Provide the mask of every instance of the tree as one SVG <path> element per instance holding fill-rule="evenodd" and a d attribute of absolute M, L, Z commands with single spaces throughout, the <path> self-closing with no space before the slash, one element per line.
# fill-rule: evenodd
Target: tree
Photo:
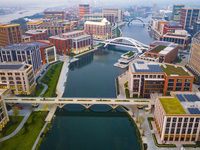
<path fill-rule="evenodd" d="M 19 115 L 19 109 L 17 107 L 13 107 L 12 109 L 13 111 L 13 116 L 15 116 L 14 122 L 18 121 L 17 120 L 17 116 Z"/>

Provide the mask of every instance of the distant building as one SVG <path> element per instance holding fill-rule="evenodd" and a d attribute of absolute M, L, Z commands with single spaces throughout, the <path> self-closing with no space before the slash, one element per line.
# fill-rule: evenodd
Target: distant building
<path fill-rule="evenodd" d="M 91 34 L 87 32 L 85 32 L 81 30 L 77 30 L 77 31 L 70 32 L 62 34 L 55 36 L 51 36 L 49 39 L 49 41 L 55 45 L 56 49 L 58 54 L 65 54 L 73 53 L 77 54 L 88 50 L 92 48 L 93 44 L 93 39 Z"/>
<path fill-rule="evenodd" d="M 33 38 L 33 40 L 47 40 L 47 30 L 45 29 L 39 29 L 37 30 L 29 30 L 25 32 L 25 35 L 30 36 L 34 37 Z"/>
<path fill-rule="evenodd" d="M 6 46 L 0 50 L 0 61 L 3 62 L 25 62 L 33 66 L 34 74 L 37 74 L 42 67 L 41 59 L 41 55 L 40 50 L 38 45 L 27 43 L 23 44 L 11 44 Z"/>
<path fill-rule="evenodd" d="M 56 20 L 65 20 L 66 18 L 66 12 L 64 11 L 44 11 L 44 15 L 45 19 Z"/>
<path fill-rule="evenodd" d="M 0 88 L 0 131 L 2 131 L 2 130 L 5 126 L 9 120 L 9 118 L 5 102 L 3 99 L 4 97 L 5 96 L 10 94 L 10 89 L 4 88 L 6 89 Z M 1 87 L 1 83 L 0 85 Z"/>
<path fill-rule="evenodd" d="M 142 59 L 151 61 L 158 62 L 163 63 L 161 62 L 169 63 L 173 62 L 176 58 L 178 54 L 179 45 L 178 47 L 178 45 L 173 43 L 167 42 L 153 41 L 155 42 L 150 43 L 150 45 L 154 45 L 156 46 L 152 48 L 144 54 L 140 55 L 141 60 Z"/>
<path fill-rule="evenodd" d="M 96 14 L 84 14 L 84 21 L 101 21 L 103 18 L 103 14 L 99 13 L 94 13 Z"/>
<path fill-rule="evenodd" d="M 22 44 L 23 43 L 29 42 L 34 40 L 32 36 L 22 35 L 22 42 L 23 40 Z"/>
<path fill-rule="evenodd" d="M 134 59 L 133 61 L 129 63 L 128 80 L 128 84 L 129 92 L 131 97 L 138 97 L 140 96 L 145 98 L 149 98 L 151 93 L 160 93 L 164 95 L 168 94 L 171 91 L 191 91 L 192 89 L 193 81 L 194 77 L 185 67 L 177 65 L 164 63 L 160 63 L 138 59 Z"/>
<path fill-rule="evenodd" d="M 170 33 L 164 34 L 161 38 L 160 36 L 160 41 L 163 41 L 172 42 L 180 45 L 178 46 L 182 48 L 182 49 L 186 49 L 186 48 L 190 42 L 191 35 L 189 34 L 188 33 L 186 30 L 175 30 L 175 33 Z"/>
<path fill-rule="evenodd" d="M 193 36 L 191 46 L 189 61 L 188 60 L 188 65 L 199 78 L 200 76 L 200 31 L 198 32 Z"/>
<path fill-rule="evenodd" d="M 93 38 L 102 39 L 107 40 L 105 39 L 110 39 L 111 37 L 112 32 L 111 29 L 110 22 L 105 19 L 107 18 L 104 18 L 101 22 L 87 21 L 86 21 L 84 25 L 84 29 L 87 31 L 90 31 L 92 33 L 93 37 Z"/>
<path fill-rule="evenodd" d="M 184 5 L 173 5 L 173 11 L 172 16 L 172 20 L 178 22 L 180 21 L 181 11 L 182 8 L 186 6 Z"/>
<path fill-rule="evenodd" d="M 0 47 L 3 47 L 9 44 L 18 43 L 22 43 L 22 37 L 20 24 L 6 23 L 0 23 Z"/>
<path fill-rule="evenodd" d="M 79 4 L 79 18 L 83 18 L 85 14 L 90 14 L 90 8 L 89 4 Z"/>
<path fill-rule="evenodd" d="M 123 17 L 122 19 L 122 10 L 118 8 L 103 8 L 103 17 L 107 19 L 109 22 L 113 23 L 122 21 Z"/>
<path fill-rule="evenodd" d="M 189 29 L 193 28 L 195 22 L 197 22 L 200 16 L 200 8 L 182 8 L 181 11 L 180 24 L 184 26 L 184 29 L 188 30 Z"/>
<path fill-rule="evenodd" d="M 13 63 L 1 63 L 0 66 L 0 84 L 1 88 L 6 88 L 10 89 L 12 94 L 17 94 L 17 95 L 22 93 L 29 94 L 33 91 L 35 87 L 34 74 L 33 70 L 32 65 L 27 64 L 23 63 L 15 63 L 11 62 Z"/>
<path fill-rule="evenodd" d="M 54 45 L 55 44 L 53 44 L 48 41 L 33 41 L 28 43 L 31 44 L 38 45 L 41 53 L 42 64 L 48 64 L 56 61 L 57 57 L 56 59 L 56 49 Z"/>
<path fill-rule="evenodd" d="M 156 138 L 164 144 L 169 144 L 167 143 L 173 144 L 177 143 L 182 144 L 197 144 L 194 142 L 199 141 L 200 123 L 200 112 L 199 108 L 200 94 L 199 92 L 195 93 L 196 92 L 172 92 L 170 96 L 161 97 L 157 97 L 155 106 L 154 117 L 156 127 L 154 130 L 156 129 L 158 134 Z"/>
<path fill-rule="evenodd" d="M 42 26 L 43 24 L 43 20 L 34 20 L 26 23 L 27 29 L 28 30 L 35 30 Z"/>
<path fill-rule="evenodd" d="M 175 33 L 176 30 L 184 30 L 184 29 L 183 25 L 179 25 L 177 22 L 171 21 L 173 22 L 168 22 L 170 23 L 166 24 L 163 25 L 162 34 L 163 35 L 167 33 Z"/>
<path fill-rule="evenodd" d="M 194 23 L 194 27 L 193 34 L 195 34 L 200 31 L 200 20 Z"/>

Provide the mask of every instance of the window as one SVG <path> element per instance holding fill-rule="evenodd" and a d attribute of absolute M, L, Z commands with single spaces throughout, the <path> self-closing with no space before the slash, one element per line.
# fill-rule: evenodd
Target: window
<path fill-rule="evenodd" d="M 174 79 L 169 79 L 168 82 L 174 82 Z"/>
<path fill-rule="evenodd" d="M 179 118 L 178 122 L 182 122 L 182 118 Z"/>
<path fill-rule="evenodd" d="M 152 78 L 152 75 L 150 75 L 150 78 Z"/>
<path fill-rule="evenodd" d="M 200 123 L 195 123 L 195 127 L 198 127 L 198 124 Z"/>
<path fill-rule="evenodd" d="M 1 80 L 6 80 L 6 78 L 5 77 L 1 77 Z"/>
<path fill-rule="evenodd" d="M 197 133 L 197 129 L 194 129 L 193 132 L 193 134 L 196 134 Z"/>
<path fill-rule="evenodd" d="M 160 78 L 160 75 L 158 75 L 158 78 Z"/>
<path fill-rule="evenodd" d="M 185 123 L 184 122 L 183 127 L 187 127 L 187 123 Z"/>
<path fill-rule="evenodd" d="M 7 79 L 12 80 L 13 80 L 13 77 L 10 77 Z"/>
<path fill-rule="evenodd" d="M 196 118 L 196 122 L 199 122 L 200 119 L 198 118 Z"/>
<path fill-rule="evenodd" d="M 173 122 L 176 122 L 177 118 L 173 118 Z"/>
<path fill-rule="evenodd" d="M 194 120 L 194 118 L 190 118 L 190 122 L 193 122 Z"/>
<path fill-rule="evenodd" d="M 171 120 L 171 118 L 167 118 L 167 122 L 170 122 Z"/>
<path fill-rule="evenodd" d="M 191 134 L 191 129 L 188 129 L 187 134 Z"/>
<path fill-rule="evenodd" d="M 166 127 L 170 127 L 170 123 L 168 123 L 167 122 Z"/>
<path fill-rule="evenodd" d="M 177 128 L 176 133 L 176 134 L 180 134 L 180 128 Z"/>
<path fill-rule="evenodd" d="M 170 133 L 169 132 L 169 128 L 166 128 L 165 133 L 166 134 Z"/>
<path fill-rule="evenodd" d="M 184 122 L 188 122 L 188 118 L 186 118 L 185 117 Z"/>
<path fill-rule="evenodd" d="M 17 81 L 17 84 L 21 84 L 21 81 Z"/>
<path fill-rule="evenodd" d="M 193 125 L 193 123 L 189 123 L 189 127 L 192 127 Z"/>
<path fill-rule="evenodd" d="M 181 127 L 181 123 L 178 123 L 178 127 Z"/>
<path fill-rule="evenodd" d="M 148 78 L 148 75 L 145 75 L 145 78 Z"/>
<path fill-rule="evenodd" d="M 21 78 L 20 77 L 16 77 L 16 80 L 21 80 Z"/>
<path fill-rule="evenodd" d="M 176 123 L 172 123 L 172 127 L 175 127 L 176 125 Z"/>
<path fill-rule="evenodd" d="M 182 129 L 182 134 L 185 134 L 186 129 Z"/>

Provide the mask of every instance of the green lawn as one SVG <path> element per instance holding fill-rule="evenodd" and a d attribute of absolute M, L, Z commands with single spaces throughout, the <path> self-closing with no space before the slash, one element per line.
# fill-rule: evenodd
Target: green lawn
<path fill-rule="evenodd" d="M 186 114 L 185 110 L 184 109 L 177 98 L 160 98 L 161 103 L 165 110 L 166 114 Z"/>
<path fill-rule="evenodd" d="M 173 75 L 186 76 L 190 76 L 189 73 L 185 72 L 185 69 L 184 71 L 182 67 L 178 67 L 176 68 L 172 65 L 166 65 L 166 68 L 163 67 L 163 65 L 161 65 L 162 70 L 169 76 L 173 74 Z"/>
<path fill-rule="evenodd" d="M 36 87 L 36 97 L 38 97 L 41 93 L 43 91 L 44 87 L 42 84 L 37 84 Z"/>
<path fill-rule="evenodd" d="M 149 51 L 151 52 L 158 53 L 167 47 L 168 46 L 160 45 L 156 47 Z"/>
<path fill-rule="evenodd" d="M 48 112 L 32 112 L 32 113 L 29 117 L 27 121 L 28 125 L 27 129 L 29 130 L 25 131 L 25 127 L 24 127 L 13 137 L 7 140 L 2 142 L 1 145 L 0 149 L 3 150 L 31 150 L 33 145 L 41 130 L 44 124 L 44 120 L 46 117 Z"/>
<path fill-rule="evenodd" d="M 42 82 L 48 85 L 48 89 L 47 90 L 44 94 L 43 97 L 55 97 L 56 88 L 57 84 L 59 78 L 63 63 L 61 62 L 59 63 L 58 63 L 52 66 L 45 75 L 42 79 L 41 82 Z"/>
<path fill-rule="evenodd" d="M 130 57 L 132 56 L 136 53 L 132 51 L 130 51 L 126 54 L 124 55 Z"/>
<path fill-rule="evenodd" d="M 10 121 L 9 121 L 0 133 L 2 133 L 2 137 L 4 137 L 10 134 L 15 131 L 15 130 L 21 122 L 23 120 L 24 116 L 15 116 L 17 117 L 13 116 L 9 116 Z"/>

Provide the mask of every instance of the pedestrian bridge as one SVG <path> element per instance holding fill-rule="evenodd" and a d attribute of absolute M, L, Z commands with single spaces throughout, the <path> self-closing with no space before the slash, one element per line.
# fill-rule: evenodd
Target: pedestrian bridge
<path fill-rule="evenodd" d="M 149 46 L 138 41 L 134 39 L 126 37 L 117 37 L 119 38 L 110 39 L 103 42 L 101 43 L 105 43 L 104 47 L 105 47 L 110 44 L 113 45 L 125 46 L 127 47 L 136 48 L 140 54 L 141 52 L 142 54 L 142 50 L 146 49 L 144 50 L 148 49 Z"/>
<path fill-rule="evenodd" d="M 57 104 L 58 107 L 61 108 L 66 105 L 69 104 L 78 104 L 82 105 L 87 109 L 91 107 L 93 105 L 99 105 L 101 104 L 108 105 L 113 109 L 121 105 L 155 105 L 155 101 L 152 99 L 137 99 L 139 98 L 133 99 L 126 99 L 108 98 L 57 98 L 51 97 L 53 98 L 32 97 L 10 97 L 8 98 L 4 98 L 5 102 L 6 103 L 12 103 L 10 104 L 17 103 L 29 103 L 33 105 L 39 104 L 42 103 Z"/>

